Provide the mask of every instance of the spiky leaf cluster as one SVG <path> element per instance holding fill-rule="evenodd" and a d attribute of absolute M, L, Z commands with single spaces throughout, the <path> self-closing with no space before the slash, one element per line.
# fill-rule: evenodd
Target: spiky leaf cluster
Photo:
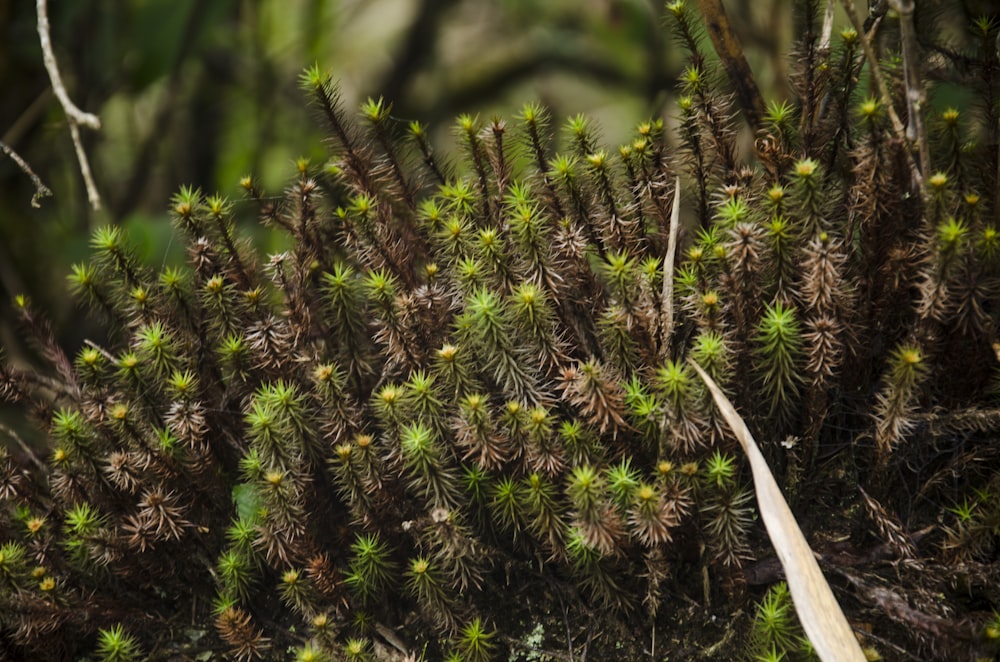
<path fill-rule="evenodd" d="M 976 620 L 978 605 L 995 609 L 996 466 L 995 337 L 1000 321 L 995 139 L 997 86 L 993 23 L 982 23 L 971 55 L 937 44 L 938 59 L 977 79 L 985 120 L 945 113 L 941 144 L 916 144 L 894 116 L 906 105 L 906 78 L 890 64 L 880 66 L 898 100 L 860 97 L 862 34 L 848 29 L 822 43 L 814 2 L 803 3 L 791 99 L 763 105 L 752 159 L 740 157 L 735 99 L 703 51 L 697 18 L 685 2 L 671 2 L 666 13 L 689 57 L 681 78 L 676 142 L 658 118 L 641 123 L 618 150 L 602 146 L 593 121 L 572 116 L 556 140 L 545 108 L 529 103 L 511 122 L 461 115 L 454 128 L 462 157 L 454 167 L 439 162 L 423 125 L 397 132 L 387 100 L 368 100 L 355 122 L 342 109 L 335 84 L 315 67 L 301 81 L 331 137 L 332 159 L 319 170 L 302 159 L 285 196 L 268 196 L 247 176 L 239 203 L 185 187 L 169 209 L 188 250 L 188 267 L 156 270 L 141 263 L 118 227 L 95 231 L 92 260 L 73 267 L 70 287 L 109 324 L 109 339 L 67 355 L 28 300 L 15 299 L 15 311 L 50 373 L 0 367 L 0 396 L 33 412 L 47 434 L 46 457 L 26 466 L 14 452 L 0 454 L 0 642 L 28 655 L 55 643 L 68 656 L 134 660 L 196 623 L 211 623 L 204 647 L 244 661 L 294 651 L 299 659 L 368 659 L 388 645 L 445 659 L 492 660 L 510 641 L 505 610 L 546 611 L 520 595 L 565 598 L 567 624 L 597 606 L 654 628 L 672 599 L 731 607 L 745 599 L 752 581 L 771 582 L 765 546 L 746 467 L 689 362 L 696 361 L 728 392 L 762 446 L 795 507 L 844 526 L 852 542 L 877 550 L 850 555 L 829 547 L 826 559 L 883 559 L 901 546 L 873 547 L 879 538 L 914 541 L 904 556 L 915 563 L 916 521 L 946 521 L 938 548 L 922 547 L 922 564 L 960 558 L 963 568 L 937 566 L 901 617 L 916 620 L 921 597 L 963 586 L 976 599 L 948 605 Z M 771 589 L 757 611 L 750 648 L 762 657 L 800 649 L 781 589 Z M 241 237 L 242 217 L 253 214 L 287 236 L 287 249 L 262 261 Z M 670 231 L 677 176 L 684 206 L 695 210 L 678 246 Z M 876 525 L 858 517 L 852 479 L 878 502 Z M 845 569 L 858 600 L 889 600 Z"/>

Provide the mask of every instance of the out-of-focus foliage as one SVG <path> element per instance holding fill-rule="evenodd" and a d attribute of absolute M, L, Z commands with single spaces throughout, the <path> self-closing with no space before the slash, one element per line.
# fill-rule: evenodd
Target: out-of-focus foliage
<path fill-rule="evenodd" d="M 163 202 L 183 184 L 233 194 L 241 175 L 251 172 L 272 191 L 282 185 L 290 163 L 300 156 L 324 159 L 320 140 L 294 81 L 302 67 L 315 61 L 338 76 L 347 107 L 372 94 L 393 102 L 393 117 L 446 127 L 458 112 L 509 113 L 526 98 L 541 98 L 555 113 L 588 112 L 620 141 L 637 120 L 658 111 L 676 78 L 662 27 L 662 4 L 651 0 L 244 0 L 86 0 L 52 4 L 49 10 L 53 44 L 70 94 L 79 107 L 102 118 L 102 131 L 82 134 L 105 207 L 96 214 L 89 209 L 63 113 L 50 88 L 38 43 L 33 2 L 0 2 L 0 138 L 20 153 L 56 194 L 38 210 L 30 208 L 32 184 L 9 159 L 0 157 L 0 338 L 15 355 L 25 354 L 11 330 L 9 300 L 24 291 L 52 312 L 61 338 L 75 345 L 87 330 L 71 323 L 76 314 L 64 296 L 65 265 L 86 255 L 86 238 L 94 227 L 109 222 L 125 225 L 151 261 L 179 261 L 181 249 L 171 242 Z"/>

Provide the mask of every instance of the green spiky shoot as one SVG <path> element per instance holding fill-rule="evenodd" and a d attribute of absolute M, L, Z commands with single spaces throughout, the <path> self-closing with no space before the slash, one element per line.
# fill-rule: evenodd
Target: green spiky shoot
<path fill-rule="evenodd" d="M 690 454 L 709 441 L 705 436 L 706 421 L 701 410 L 703 397 L 701 387 L 696 381 L 692 368 L 685 362 L 669 360 L 657 370 L 653 383 L 659 400 L 663 402 L 667 434 L 659 450 L 660 455 L 665 455 L 669 450 Z"/>
<path fill-rule="evenodd" d="M 886 461 L 889 454 L 916 425 L 912 417 L 920 386 L 928 371 L 923 352 L 915 345 L 904 344 L 897 347 L 891 355 L 887 375 L 882 388 L 878 393 L 874 413 L 876 433 L 876 442 L 881 461 Z"/>
<path fill-rule="evenodd" d="M 137 640 L 131 635 L 126 632 L 121 624 L 117 624 L 108 629 L 100 629 L 98 637 L 98 644 L 95 652 L 100 662 L 129 662 L 141 659 L 142 653 Z"/>
<path fill-rule="evenodd" d="M 419 556 L 410 561 L 406 574 L 406 589 L 417 601 L 420 606 L 425 610 L 424 614 L 433 623 L 445 631 L 454 631 L 456 624 L 453 602 L 445 586 L 445 582 L 438 567 L 429 557 Z"/>
<path fill-rule="evenodd" d="M 303 572 L 293 568 L 285 571 L 281 576 L 279 587 L 279 594 L 282 602 L 304 617 L 311 618 L 316 611 L 313 605 L 314 598 Z"/>
<path fill-rule="evenodd" d="M 345 642 L 343 652 L 349 662 L 371 662 L 374 658 L 371 649 L 370 643 L 367 639 L 350 638 Z"/>
<path fill-rule="evenodd" d="M 295 650 L 295 662 L 328 662 L 332 659 L 323 649 L 320 645 L 314 642 L 308 642 Z"/>
<path fill-rule="evenodd" d="M 178 368 L 178 358 L 181 353 L 179 345 L 173 333 L 160 321 L 154 321 L 147 325 L 142 325 L 138 330 L 135 337 L 135 346 L 138 357 L 142 363 L 152 369 L 152 373 L 157 377 L 165 377 Z"/>
<path fill-rule="evenodd" d="M 714 489 L 721 490 L 729 489 L 734 486 L 734 479 L 736 470 L 735 459 L 729 455 L 724 455 L 717 450 L 709 458 L 705 465 L 704 474 L 706 483 Z"/>
<path fill-rule="evenodd" d="M 352 553 L 348 571 L 344 581 L 354 594 L 367 603 L 373 601 L 395 581 L 397 566 L 392 557 L 390 548 L 380 540 L 378 534 L 358 535 L 351 547 Z"/>
<path fill-rule="evenodd" d="M 612 501 L 622 512 L 631 504 L 635 492 L 639 485 L 639 473 L 633 467 L 631 458 L 626 457 L 620 462 L 608 468 L 605 472 L 605 476 Z"/>
<path fill-rule="evenodd" d="M 585 465 L 573 468 L 567 488 L 567 495 L 574 510 L 573 517 L 573 526 L 583 538 L 587 546 L 593 549 L 601 556 L 614 556 L 620 552 L 620 544 L 623 534 L 621 518 L 609 499 L 607 484 L 602 476 L 591 466 Z"/>
<path fill-rule="evenodd" d="M 28 580 L 31 576 L 26 561 L 27 554 L 23 545 L 13 540 L 0 545 L 0 583 L 5 589 L 10 590 L 26 589 Z"/>
<path fill-rule="evenodd" d="M 563 520 L 563 512 L 564 508 L 559 499 L 557 487 L 545 477 L 537 473 L 532 473 L 522 481 L 521 493 L 526 514 L 530 519 L 528 525 L 533 535 L 544 542 L 551 558 L 559 558 L 563 553 L 565 538 L 565 524 Z"/>
<path fill-rule="evenodd" d="M 503 531 L 508 532 L 516 544 L 526 526 L 523 511 L 523 500 L 522 485 L 512 477 L 507 476 L 500 479 L 491 486 L 489 506 L 494 523 Z"/>
<path fill-rule="evenodd" d="M 624 384 L 625 396 L 625 404 L 628 410 L 630 424 L 640 433 L 646 447 L 658 449 L 661 431 L 660 424 L 660 415 L 662 404 L 649 390 L 639 377 L 634 377 Z"/>
<path fill-rule="evenodd" d="M 221 587 L 220 591 L 223 596 L 236 602 L 244 601 L 248 598 L 251 585 L 254 579 L 254 564 L 246 554 L 234 549 L 228 549 L 219 558 L 216 565 L 217 573 Z"/>
<path fill-rule="evenodd" d="M 456 644 L 460 658 L 465 662 L 489 662 L 492 658 L 495 649 L 495 645 L 492 640 L 496 634 L 495 630 L 489 630 L 478 616 L 461 628 Z"/>
<path fill-rule="evenodd" d="M 602 464 L 604 460 L 605 450 L 596 435 L 578 419 L 565 420 L 560 424 L 559 429 L 560 442 L 565 450 L 572 466 L 589 465 L 595 466 Z"/>
<path fill-rule="evenodd" d="M 768 415 L 781 423 L 788 423 L 792 417 L 797 403 L 803 378 L 801 365 L 803 340 L 795 309 L 778 303 L 767 307 L 764 316 L 758 324 L 755 342 L 756 367 L 763 397 L 768 406 Z"/>
<path fill-rule="evenodd" d="M 482 288 L 473 293 L 467 300 L 467 315 L 470 339 L 481 353 L 486 367 L 490 372 L 490 376 L 506 392 L 518 399 L 534 403 L 538 402 L 540 398 L 536 376 L 526 367 L 526 363 L 520 358 L 520 350 L 513 344 L 514 334 L 508 310 L 499 297 L 488 289 Z"/>
<path fill-rule="evenodd" d="M 717 331 L 706 330 L 700 333 L 697 337 L 691 351 L 692 358 L 711 376 L 716 383 L 725 386 L 731 378 L 732 372 L 732 358 L 725 337 Z"/>
<path fill-rule="evenodd" d="M 804 644 L 808 643 L 805 638 L 796 616 L 787 585 L 782 581 L 771 587 L 757 607 L 751 627 L 749 638 L 749 649 L 755 659 L 769 659 L 775 656 L 780 659 L 787 655 L 797 656 L 806 652 Z"/>

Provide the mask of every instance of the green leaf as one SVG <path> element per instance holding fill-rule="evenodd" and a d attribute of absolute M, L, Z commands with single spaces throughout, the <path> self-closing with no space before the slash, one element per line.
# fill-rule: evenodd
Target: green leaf
<path fill-rule="evenodd" d="M 252 484 L 246 483 L 241 483 L 234 486 L 232 490 L 232 496 L 236 509 L 238 518 L 246 520 L 253 520 L 261 505 L 261 498 L 258 491 Z"/>

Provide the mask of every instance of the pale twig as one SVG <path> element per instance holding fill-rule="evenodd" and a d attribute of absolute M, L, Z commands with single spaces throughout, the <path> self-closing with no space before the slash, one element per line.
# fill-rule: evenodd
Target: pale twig
<path fill-rule="evenodd" d="M 894 109 L 891 96 L 879 65 L 878 59 L 856 11 L 853 0 L 840 0 L 853 26 L 857 32 L 866 58 L 869 62 L 871 75 L 879 92 L 881 103 L 888 115 L 895 134 L 904 144 L 908 144 L 905 128 Z M 909 159 L 913 177 L 918 186 L 922 186 L 922 175 L 910 151 L 906 150 Z"/>
<path fill-rule="evenodd" d="M 0 431 L 15 442 L 28 459 L 43 473 L 47 471 L 47 466 L 39 457 L 37 453 L 26 443 L 14 429 L 4 424 L 0 423 Z"/>
<path fill-rule="evenodd" d="M 890 0 L 890 4 L 899 15 L 900 23 L 900 31 L 905 79 L 907 108 L 908 113 L 907 138 L 917 146 L 920 161 L 921 173 L 924 177 L 929 176 L 930 166 L 930 158 L 927 137 L 922 117 L 922 107 L 925 100 L 925 94 L 920 82 L 919 59 L 916 34 L 913 20 L 914 0 Z"/>
<path fill-rule="evenodd" d="M 107 360 L 113 364 L 118 361 L 112 354 L 102 347 L 96 343 L 89 339 L 85 339 L 84 342 L 85 345 L 97 351 L 103 355 Z"/>
<path fill-rule="evenodd" d="M 39 198 L 53 196 L 52 191 L 47 187 L 24 159 L 12 148 L 4 142 L 0 140 L 0 150 L 18 165 L 23 172 L 30 177 L 35 187 L 35 192 L 31 200 L 32 207 L 36 208 L 40 207 Z"/>
<path fill-rule="evenodd" d="M 670 357 L 671 340 L 674 324 L 673 293 L 673 281 L 679 230 L 680 194 L 680 179 L 677 178 L 675 187 L 666 254 L 664 258 L 660 313 L 661 344 L 660 349 L 662 359 L 665 360 Z"/>
<path fill-rule="evenodd" d="M 834 0 L 827 0 L 818 50 L 823 53 L 829 53 L 834 21 Z"/>
<path fill-rule="evenodd" d="M 89 203 L 94 211 L 99 211 L 101 207 L 101 200 L 92 177 L 88 159 L 83 147 L 77 124 L 70 122 L 69 127 L 72 139 L 79 163 L 82 176 L 84 180 L 87 191 Z"/>
<path fill-rule="evenodd" d="M 88 160 L 81 141 L 78 127 L 82 125 L 98 131 L 101 127 L 100 119 L 95 115 L 85 112 L 78 108 L 70 98 L 63 83 L 51 43 L 49 22 L 47 14 L 47 0 L 36 0 L 37 26 L 40 43 L 43 53 L 43 60 L 54 91 L 69 121 L 70 131 L 91 206 L 96 212 L 101 206 L 100 197 L 92 177 Z"/>

